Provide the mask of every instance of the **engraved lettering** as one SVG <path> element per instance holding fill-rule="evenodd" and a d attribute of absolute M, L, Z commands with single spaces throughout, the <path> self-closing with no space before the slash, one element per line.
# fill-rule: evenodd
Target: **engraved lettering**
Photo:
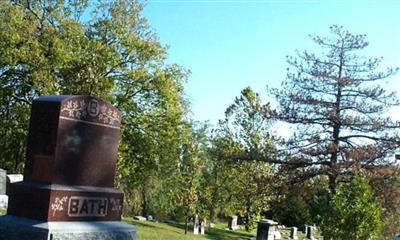
<path fill-rule="evenodd" d="M 79 200 L 77 199 L 73 199 L 71 198 L 70 200 L 69 213 L 73 214 L 77 214 L 78 212 Z"/>
<path fill-rule="evenodd" d="M 86 197 L 76 196 L 72 196 L 70 199 L 68 209 L 68 216 L 73 217 L 100 217 L 105 216 L 107 215 L 108 203 L 108 199 L 106 198 Z"/>
<path fill-rule="evenodd" d="M 100 199 L 98 207 L 98 214 L 101 215 L 106 214 L 108 202 L 107 199 L 104 199 L 102 202 Z"/>
<path fill-rule="evenodd" d="M 86 215 L 85 214 L 87 215 L 89 213 L 88 210 L 87 201 L 89 200 L 84 199 L 82 202 L 81 209 L 80 207 L 80 212 L 78 212 L 82 215 Z"/>
<path fill-rule="evenodd" d="M 97 201 L 93 199 L 91 199 L 87 201 L 90 203 L 90 212 L 94 212 L 94 208 L 96 205 Z"/>

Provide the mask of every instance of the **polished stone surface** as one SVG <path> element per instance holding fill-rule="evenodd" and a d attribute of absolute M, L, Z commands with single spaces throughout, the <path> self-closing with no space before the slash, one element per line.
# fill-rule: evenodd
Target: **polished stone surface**
<path fill-rule="evenodd" d="M 86 96 L 49 96 L 39 98 L 33 101 L 27 147 L 26 164 L 24 175 L 26 181 L 37 181 L 52 184 L 96 186 L 101 187 L 113 187 L 121 120 L 121 113 L 109 103 L 97 98 Z"/>
<path fill-rule="evenodd" d="M 28 182 L 19 182 L 14 184 L 11 190 L 12 202 L 8 208 L 8 214 L 45 221 L 117 221 L 121 220 L 123 197 L 123 193 L 113 188 L 108 188 L 81 186 L 72 186 L 51 184 L 53 185 Z"/>
<path fill-rule="evenodd" d="M 123 200 L 123 193 L 113 188 L 122 114 L 109 103 L 98 98 L 87 96 L 46 96 L 33 100 L 27 146 L 27 153 L 23 181 L 10 184 L 9 192 L 9 202 L 7 214 L 20 217 L 25 217 L 43 221 L 117 221 L 121 219 Z"/>
<path fill-rule="evenodd" d="M 136 237 L 136 230 L 134 226 L 116 221 L 80 222 L 45 222 L 24 218 L 17 217 L 8 215 L 9 216 L 0 216 L 0 239 L 15 240 L 78 240 L 134 240 Z"/>

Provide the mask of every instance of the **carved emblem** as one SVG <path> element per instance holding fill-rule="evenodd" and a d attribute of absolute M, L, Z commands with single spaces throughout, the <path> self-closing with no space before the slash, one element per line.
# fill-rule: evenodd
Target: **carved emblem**
<path fill-rule="evenodd" d="M 55 213 L 58 211 L 62 211 L 64 210 L 63 206 L 65 202 L 67 202 L 68 197 L 65 196 L 61 198 L 57 197 L 56 196 L 54 203 L 51 204 L 51 208 L 53 211 L 53 216 L 55 216 Z"/>
<path fill-rule="evenodd" d="M 121 122 L 121 117 L 119 113 L 114 109 L 108 106 L 104 103 L 102 103 L 95 99 L 91 99 L 89 100 L 85 99 L 81 100 L 71 99 L 66 102 L 61 109 L 61 113 L 66 117 L 79 120 L 85 121 L 91 120 L 95 120 L 100 123 L 104 124 L 113 125 L 119 125 Z"/>

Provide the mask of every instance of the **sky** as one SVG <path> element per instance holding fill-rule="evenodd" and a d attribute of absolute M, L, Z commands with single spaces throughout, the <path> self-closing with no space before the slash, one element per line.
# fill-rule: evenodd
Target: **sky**
<path fill-rule="evenodd" d="M 191 108 L 194 120 L 209 121 L 212 125 L 224 117 L 224 112 L 245 87 L 249 86 L 259 93 L 264 101 L 275 101 L 267 94 L 267 86 L 278 87 L 285 78 L 287 65 L 286 55 L 294 56 L 296 50 L 306 50 L 313 51 L 316 47 L 309 37 L 310 34 L 315 35 L 328 36 L 330 25 L 340 25 L 354 34 L 366 34 L 370 45 L 359 54 L 369 57 L 383 57 L 382 68 L 400 66 L 400 0 L 370 0 L 356 1 L 350 0 L 324 1 L 286 0 L 213 0 L 148 0 L 143 13 L 163 45 L 168 46 L 168 62 L 178 64 L 192 72 L 185 86 L 186 96 L 191 103 Z M 400 72 L 397 76 L 386 81 L 385 87 L 390 90 L 395 90 L 400 93 Z M 389 114 L 400 121 L 400 108 L 390 110 Z"/>

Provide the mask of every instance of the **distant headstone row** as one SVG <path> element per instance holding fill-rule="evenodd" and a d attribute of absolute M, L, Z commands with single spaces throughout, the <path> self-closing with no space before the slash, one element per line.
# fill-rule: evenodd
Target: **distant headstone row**
<path fill-rule="evenodd" d="M 281 239 L 282 237 L 278 229 L 276 228 L 279 228 L 278 223 L 271 220 L 264 219 L 258 223 L 257 234 L 257 240 L 272 240 Z M 317 239 L 314 236 L 314 231 L 315 227 L 314 226 L 304 225 L 304 232 L 305 236 L 304 240 L 313 240 Z M 297 227 L 292 227 L 290 230 L 290 239 L 298 239 L 297 232 Z"/>

